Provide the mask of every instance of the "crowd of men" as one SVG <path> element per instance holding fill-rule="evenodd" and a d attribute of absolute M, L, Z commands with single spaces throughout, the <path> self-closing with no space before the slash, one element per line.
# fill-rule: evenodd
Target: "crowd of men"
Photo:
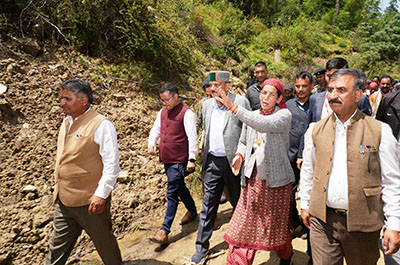
<path fill-rule="evenodd" d="M 400 123 L 400 86 L 388 75 L 373 77 L 370 82 L 362 71 L 350 68 L 344 58 L 331 58 L 324 68 L 317 69 L 313 75 L 309 72 L 300 72 L 293 79 L 294 83 L 284 86 L 284 98 L 291 115 L 290 143 L 288 155 L 295 178 L 293 185 L 292 220 L 293 231 L 300 227 L 302 238 L 307 238 L 307 252 L 310 257 L 309 264 L 335 265 L 343 263 L 344 258 L 348 264 L 376 264 L 379 257 L 379 244 L 380 236 L 386 264 L 400 264 L 398 251 L 400 243 Z M 179 202 L 183 202 L 187 210 L 179 224 L 184 225 L 196 220 L 198 213 L 194 200 L 185 183 L 185 176 L 193 172 L 197 163 L 201 166 L 203 182 L 203 198 L 199 218 L 195 252 L 191 259 L 191 264 L 202 264 L 209 254 L 210 243 L 222 194 L 225 190 L 234 211 L 241 193 L 240 173 L 233 164 L 242 130 L 242 122 L 216 98 L 227 97 L 236 106 L 255 111 L 260 110 L 260 90 L 269 73 L 265 62 L 257 62 L 254 67 L 255 82 L 249 86 L 245 96 L 232 93 L 229 71 L 211 71 L 202 85 L 206 96 L 201 102 L 201 108 L 197 115 L 180 101 L 178 87 L 172 83 L 167 83 L 160 89 L 159 94 L 163 107 L 159 112 L 150 133 L 148 143 L 148 154 L 156 155 L 159 140 L 159 159 L 164 166 L 167 177 L 167 205 L 163 224 L 151 240 L 166 245 Z M 110 200 L 119 170 L 119 155 L 115 129 L 111 122 L 91 107 L 93 101 L 92 90 L 87 82 L 77 79 L 62 82 L 60 93 L 61 104 L 67 117 L 63 120 L 58 139 L 54 200 L 55 204 L 54 225 L 49 254 L 45 264 L 65 264 L 82 229 L 88 233 L 105 264 L 123 264 L 119 248 L 111 229 Z M 299 194 L 301 214 L 297 210 L 295 198 Z M 197 131 L 201 128 L 203 133 L 199 144 Z M 199 146 L 201 151 L 200 163 L 197 160 Z"/>

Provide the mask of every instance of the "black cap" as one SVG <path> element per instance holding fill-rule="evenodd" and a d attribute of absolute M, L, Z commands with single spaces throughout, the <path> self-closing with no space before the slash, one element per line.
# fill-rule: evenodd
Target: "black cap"
<path fill-rule="evenodd" d="M 284 90 L 294 91 L 293 90 L 294 87 L 291 85 L 285 85 L 284 88 Z"/>
<path fill-rule="evenodd" d="M 320 75 L 325 74 L 326 70 L 325 68 L 320 68 L 318 69 L 314 72 L 315 77 L 316 75 Z"/>
<path fill-rule="evenodd" d="M 209 82 L 209 78 L 208 77 L 203 81 L 202 88 L 204 89 L 209 86 L 210 86 Z"/>

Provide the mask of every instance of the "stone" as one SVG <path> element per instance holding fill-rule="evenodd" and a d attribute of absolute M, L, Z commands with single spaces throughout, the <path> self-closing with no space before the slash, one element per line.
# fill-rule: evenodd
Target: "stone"
<path fill-rule="evenodd" d="M 28 185 L 24 187 L 23 190 L 25 192 L 35 192 L 37 190 L 35 186 L 33 185 Z"/>
<path fill-rule="evenodd" d="M 25 52 L 31 55 L 36 57 L 41 51 L 42 49 L 38 42 L 36 40 L 29 38 L 24 38 L 21 42 L 21 49 Z"/>
<path fill-rule="evenodd" d="M 0 95 L 3 94 L 7 91 L 7 86 L 2 84 L 0 84 Z"/>
<path fill-rule="evenodd" d="M 120 171 L 120 172 L 117 178 L 117 182 L 122 183 L 128 183 L 130 181 L 130 177 L 129 176 L 128 171 Z"/>

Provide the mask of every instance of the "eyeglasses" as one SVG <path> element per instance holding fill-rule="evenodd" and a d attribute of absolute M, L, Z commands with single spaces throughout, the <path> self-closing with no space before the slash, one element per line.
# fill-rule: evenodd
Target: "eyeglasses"
<path fill-rule="evenodd" d="M 169 96 L 171 97 L 165 99 L 161 99 L 159 100 L 163 103 L 168 103 L 173 96 Z"/>

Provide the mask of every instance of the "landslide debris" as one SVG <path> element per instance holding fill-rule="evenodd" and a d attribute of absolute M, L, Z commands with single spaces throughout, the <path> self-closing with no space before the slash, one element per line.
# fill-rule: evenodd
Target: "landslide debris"
<path fill-rule="evenodd" d="M 57 134 L 64 115 L 58 103 L 58 87 L 62 81 L 72 78 L 79 78 L 89 81 L 94 91 L 95 103 L 93 107 L 110 119 L 117 129 L 120 153 L 121 175 L 116 188 L 113 193 L 112 208 L 113 228 L 118 239 L 137 229 L 149 229 L 149 225 L 157 218 L 162 218 L 165 208 L 166 200 L 165 196 L 166 182 L 164 170 L 157 157 L 150 157 L 147 153 L 147 137 L 160 106 L 157 94 L 142 91 L 135 83 L 93 76 L 90 65 L 96 63 L 95 59 L 85 58 L 86 64 L 83 68 L 80 59 L 84 56 L 68 48 L 60 47 L 53 49 L 44 47 L 42 53 L 37 57 L 22 53 L 11 43 L 0 41 L 0 82 L 2 89 L 0 95 L 0 228 L 1 235 L 0 244 L 0 264 L 43 264 L 48 251 L 48 246 L 51 235 L 53 221 L 52 190 Z M 83 232 L 71 256 L 79 257 L 94 251 L 94 247 Z M 192 94 L 187 98 L 195 98 Z"/>

